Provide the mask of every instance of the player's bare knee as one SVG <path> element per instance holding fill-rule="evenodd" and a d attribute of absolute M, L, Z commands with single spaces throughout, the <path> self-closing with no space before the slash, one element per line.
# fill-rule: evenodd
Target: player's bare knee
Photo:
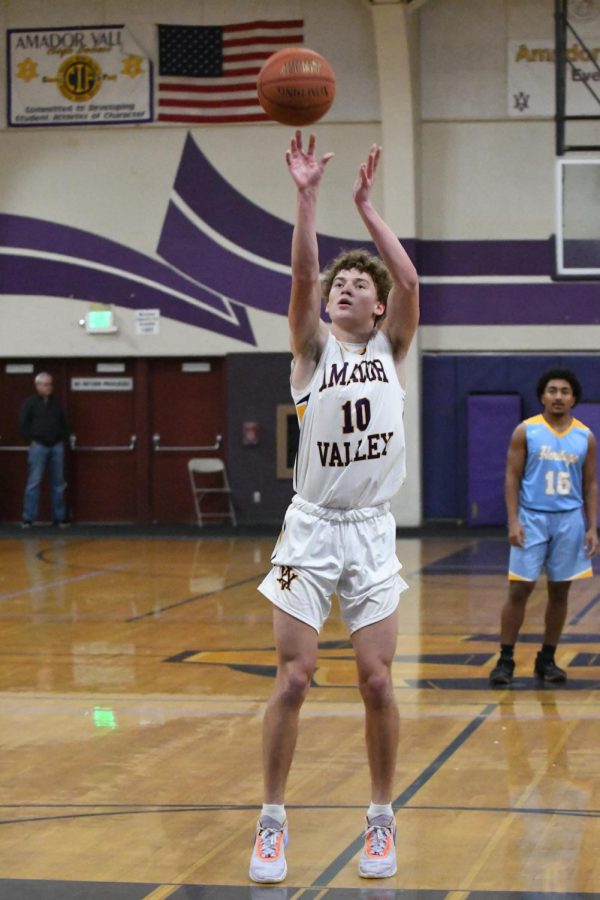
<path fill-rule="evenodd" d="M 371 708 L 380 708 L 386 706 L 393 697 L 393 689 L 390 672 L 387 668 L 382 668 L 371 673 L 360 681 L 360 690 L 364 703 Z"/>
<path fill-rule="evenodd" d="M 284 702 L 292 706 L 301 704 L 304 700 L 310 688 L 312 677 L 312 670 L 308 667 L 300 665 L 286 665 L 280 673 L 281 687 L 281 694 Z"/>
<path fill-rule="evenodd" d="M 529 598 L 535 586 L 535 582 L 517 581 L 511 581 L 509 593 L 509 602 L 514 605 L 521 606 L 525 604 Z"/>

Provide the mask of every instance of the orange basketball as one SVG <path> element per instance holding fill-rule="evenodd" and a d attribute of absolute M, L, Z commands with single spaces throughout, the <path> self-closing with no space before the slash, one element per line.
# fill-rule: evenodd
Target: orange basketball
<path fill-rule="evenodd" d="M 335 96 L 335 75 L 331 66 L 321 55 L 307 48 L 285 48 L 268 57 L 259 73 L 257 81 L 257 94 L 262 107 L 270 118 L 282 124 L 294 126 L 303 126 L 316 122 L 330 109 Z"/>

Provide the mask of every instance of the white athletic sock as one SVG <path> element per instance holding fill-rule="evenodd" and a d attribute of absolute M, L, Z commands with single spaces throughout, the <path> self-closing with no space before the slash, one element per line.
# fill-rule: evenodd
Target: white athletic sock
<path fill-rule="evenodd" d="M 283 804 L 263 804 L 262 807 L 260 816 L 261 820 L 267 816 L 277 821 L 282 826 L 286 820 L 286 812 Z"/>
<path fill-rule="evenodd" d="M 385 804 L 376 804 L 371 801 L 367 814 L 367 819 L 372 822 L 376 817 L 385 816 L 393 818 L 394 815 L 391 803 Z"/>

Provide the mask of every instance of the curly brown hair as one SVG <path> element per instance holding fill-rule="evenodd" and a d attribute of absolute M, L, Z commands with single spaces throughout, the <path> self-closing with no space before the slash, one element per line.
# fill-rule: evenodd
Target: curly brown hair
<path fill-rule="evenodd" d="M 392 286 L 392 281 L 387 269 L 380 259 L 367 251 L 366 249 L 359 248 L 351 251 L 344 251 L 336 257 L 322 273 L 322 293 L 325 304 L 327 304 L 332 285 L 338 273 L 343 270 L 357 269 L 370 275 L 376 288 L 378 301 L 386 307 L 389 292 Z M 385 313 L 375 318 L 376 323 L 385 317 Z"/>
<path fill-rule="evenodd" d="M 564 380 L 569 383 L 575 399 L 575 405 L 581 400 L 582 392 L 582 387 L 576 375 L 571 370 L 563 368 L 554 368 L 547 371 L 539 378 L 536 389 L 537 396 L 540 401 L 547 387 L 548 383 L 552 380 Z"/>

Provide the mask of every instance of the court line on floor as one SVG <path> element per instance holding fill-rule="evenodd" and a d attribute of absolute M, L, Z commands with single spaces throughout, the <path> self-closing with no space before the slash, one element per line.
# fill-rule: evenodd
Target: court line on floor
<path fill-rule="evenodd" d="M 115 567 L 110 569 L 96 570 L 87 573 L 56 581 L 30 587 L 20 591 L 6 594 L 0 594 L 0 601 L 12 599 L 33 593 L 42 592 L 52 588 L 66 585 L 72 583 L 120 571 L 127 568 L 129 564 Z"/>
<path fill-rule="evenodd" d="M 265 577 L 267 572 L 255 575 L 245 579 L 225 585 L 219 589 L 192 596 L 165 606 L 159 607 L 142 614 L 125 619 L 126 623 L 136 622 L 147 618 L 151 618 L 176 608 L 187 605 L 193 602 L 222 594 L 233 588 L 241 586 L 252 582 L 257 584 Z"/>
<path fill-rule="evenodd" d="M 579 623 L 591 610 L 594 606 L 600 602 L 600 593 L 599 593 L 581 610 L 568 622 L 568 626 L 579 624 Z"/>
<path fill-rule="evenodd" d="M 478 728 L 487 721 L 492 712 L 498 708 L 498 703 L 488 703 L 479 713 L 444 749 L 423 771 L 392 803 L 394 810 L 404 807 L 413 796 L 418 792 L 465 743 Z M 361 849 L 364 839 L 362 835 L 357 838 L 324 869 L 313 881 L 309 888 L 322 887 L 329 884 Z"/>
<path fill-rule="evenodd" d="M 77 812 L 40 816 L 29 816 L 25 818 L 11 819 L 0 819 L 0 826 L 17 825 L 49 821 L 74 820 L 129 816 L 150 815 L 172 813 L 194 813 L 208 811 L 204 808 L 183 805 L 164 808 L 144 808 L 114 809 L 97 812 Z M 247 808 L 254 811 L 259 808 L 255 805 Z"/>
<path fill-rule="evenodd" d="M 0 809 L 11 809 L 20 810 L 36 808 L 49 809 L 75 809 L 69 812 L 10 819 L 0 819 L 0 825 L 17 825 L 51 821 L 81 820 L 85 819 L 162 814 L 199 813 L 260 811 L 260 806 L 256 804 L 239 805 L 217 804 L 187 805 L 164 805 L 148 807 L 120 804 L 83 804 L 78 808 L 76 804 L 41 804 L 1 804 Z M 402 809 L 409 812 L 438 811 L 499 814 L 514 816 L 526 815 L 559 816 L 570 818 L 600 819 L 600 810 L 543 808 L 529 807 L 445 806 L 422 805 L 414 806 L 403 805 Z M 310 805 L 286 805 L 287 810 L 333 811 L 346 810 L 364 811 L 364 804 L 356 805 Z M 102 811 L 90 812 L 80 811 L 84 809 L 96 809 Z M 362 844 L 362 836 L 358 841 L 358 850 Z M 394 808 L 398 809 L 395 801 Z"/>
<path fill-rule="evenodd" d="M 86 569 L 85 565 L 81 563 L 68 561 L 61 559 L 52 559 L 48 555 L 59 551 L 53 546 L 47 546 L 36 552 L 36 558 L 48 566 L 55 567 L 61 566 L 67 569 Z M 102 542 L 110 542 L 131 539 L 120 535 L 113 536 L 104 535 L 70 541 L 70 548 L 74 545 L 79 547 Z M 149 536 L 139 536 L 131 540 L 144 541 L 157 541 L 161 540 L 170 541 L 197 541 L 206 540 L 206 538 L 199 538 L 177 537 L 164 538 Z M 157 571 L 155 568 L 152 573 L 152 578 L 177 579 L 188 579 L 188 574 Z M 147 572 L 142 568 L 133 570 L 134 563 L 129 563 L 129 574 L 136 576 L 142 576 L 147 577 Z M 105 571 L 111 571 L 111 567 L 107 567 Z M 228 540 L 240 540 L 234 537 Z"/>

